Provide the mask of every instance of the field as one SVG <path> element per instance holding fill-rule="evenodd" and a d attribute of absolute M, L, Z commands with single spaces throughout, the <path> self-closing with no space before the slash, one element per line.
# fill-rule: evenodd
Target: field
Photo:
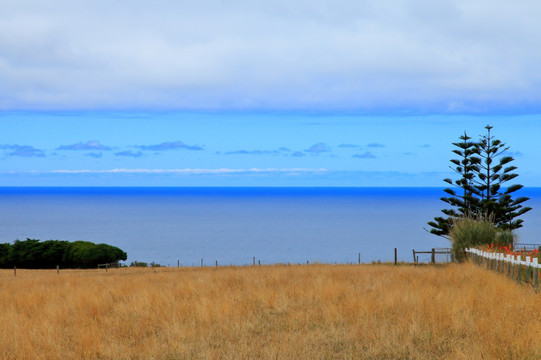
<path fill-rule="evenodd" d="M 0 270 L 0 345 L 1 359 L 541 359 L 541 296 L 528 287 L 521 287 L 502 276 L 471 264 L 438 266 L 382 265 L 316 265 L 253 267 L 125 269 L 95 270 L 62 270 L 58 276 L 55 271 L 18 269 L 16 278 L 11 270 Z"/>

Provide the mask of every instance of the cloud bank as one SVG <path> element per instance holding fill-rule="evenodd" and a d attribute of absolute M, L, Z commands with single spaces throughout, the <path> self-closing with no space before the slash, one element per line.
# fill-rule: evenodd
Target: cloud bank
<path fill-rule="evenodd" d="M 492 0 L 467 1 L 461 0 L 393 0 L 389 1 L 323 0 L 229 1 L 205 0 L 188 2 L 161 0 L 157 3 L 140 0 L 86 0 L 78 1 L 60 0 L 44 4 L 40 0 L 3 1 L 0 17 L 0 110 L 27 109 L 203 109 L 220 110 L 269 109 L 348 110 L 369 112 L 406 113 L 432 112 L 451 113 L 530 112 L 541 110 L 541 49 L 539 43 L 541 3 L 533 0 L 514 1 Z"/>
<path fill-rule="evenodd" d="M 317 173 L 326 172 L 328 169 L 321 168 L 317 169 L 299 168 L 259 168 L 237 169 L 228 168 L 208 169 L 197 169 L 188 168 L 184 169 L 113 169 L 93 170 L 89 169 L 73 170 L 56 170 L 48 171 L 45 173 L 58 174 L 169 174 L 192 175 L 219 174 L 230 174 L 249 173 L 253 174 L 260 173 L 287 173 L 291 174 L 300 173 Z"/>
<path fill-rule="evenodd" d="M 101 144 L 99 141 L 91 140 L 93 141 L 87 141 L 86 143 L 80 142 L 70 145 L 63 145 L 59 146 L 56 150 L 106 150 L 104 151 L 112 150 L 112 148 Z"/>
<path fill-rule="evenodd" d="M 186 150 L 203 150 L 203 147 L 196 145 L 189 145 L 185 144 L 181 141 L 175 141 L 173 142 L 164 142 L 160 144 L 152 145 L 140 145 L 136 147 L 142 150 L 162 151 L 177 150 L 185 149 Z"/>
<path fill-rule="evenodd" d="M 34 146 L 24 145 L 0 145 L 0 149 L 12 150 L 6 154 L 11 157 L 45 157 L 45 153 L 43 150 L 32 147 Z"/>

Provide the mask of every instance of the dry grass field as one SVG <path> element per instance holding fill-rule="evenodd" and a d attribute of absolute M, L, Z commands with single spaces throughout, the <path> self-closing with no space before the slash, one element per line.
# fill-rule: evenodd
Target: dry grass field
<path fill-rule="evenodd" d="M 17 270 L 17 278 L 8 270 L 0 270 L 0 356 L 4 359 L 541 359 L 541 296 L 528 287 L 521 287 L 504 277 L 471 264 L 450 266 L 334 265 L 195 268 L 125 269 L 70 271 Z"/>

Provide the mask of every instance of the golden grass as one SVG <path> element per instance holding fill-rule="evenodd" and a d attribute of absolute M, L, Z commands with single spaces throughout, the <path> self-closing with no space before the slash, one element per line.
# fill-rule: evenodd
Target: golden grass
<path fill-rule="evenodd" d="M 541 296 L 528 287 L 521 287 L 502 276 L 471 264 L 452 266 L 333 265 L 203 268 L 122 269 L 73 271 L 17 270 L 17 278 L 8 270 L 0 270 L 0 346 L 2 359 L 541 359 Z"/>

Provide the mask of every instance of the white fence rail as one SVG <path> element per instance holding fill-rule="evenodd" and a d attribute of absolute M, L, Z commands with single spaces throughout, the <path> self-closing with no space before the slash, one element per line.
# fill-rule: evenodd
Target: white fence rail
<path fill-rule="evenodd" d="M 488 252 L 477 249 L 465 249 L 466 252 L 470 254 L 472 260 L 480 265 L 486 264 L 487 269 L 491 269 L 500 273 L 506 273 L 507 277 L 514 279 L 519 283 L 523 282 L 530 283 L 537 289 L 539 288 L 539 271 L 541 268 L 538 258 L 532 258 L 527 255 L 523 261 L 521 256 L 494 252 Z"/>

